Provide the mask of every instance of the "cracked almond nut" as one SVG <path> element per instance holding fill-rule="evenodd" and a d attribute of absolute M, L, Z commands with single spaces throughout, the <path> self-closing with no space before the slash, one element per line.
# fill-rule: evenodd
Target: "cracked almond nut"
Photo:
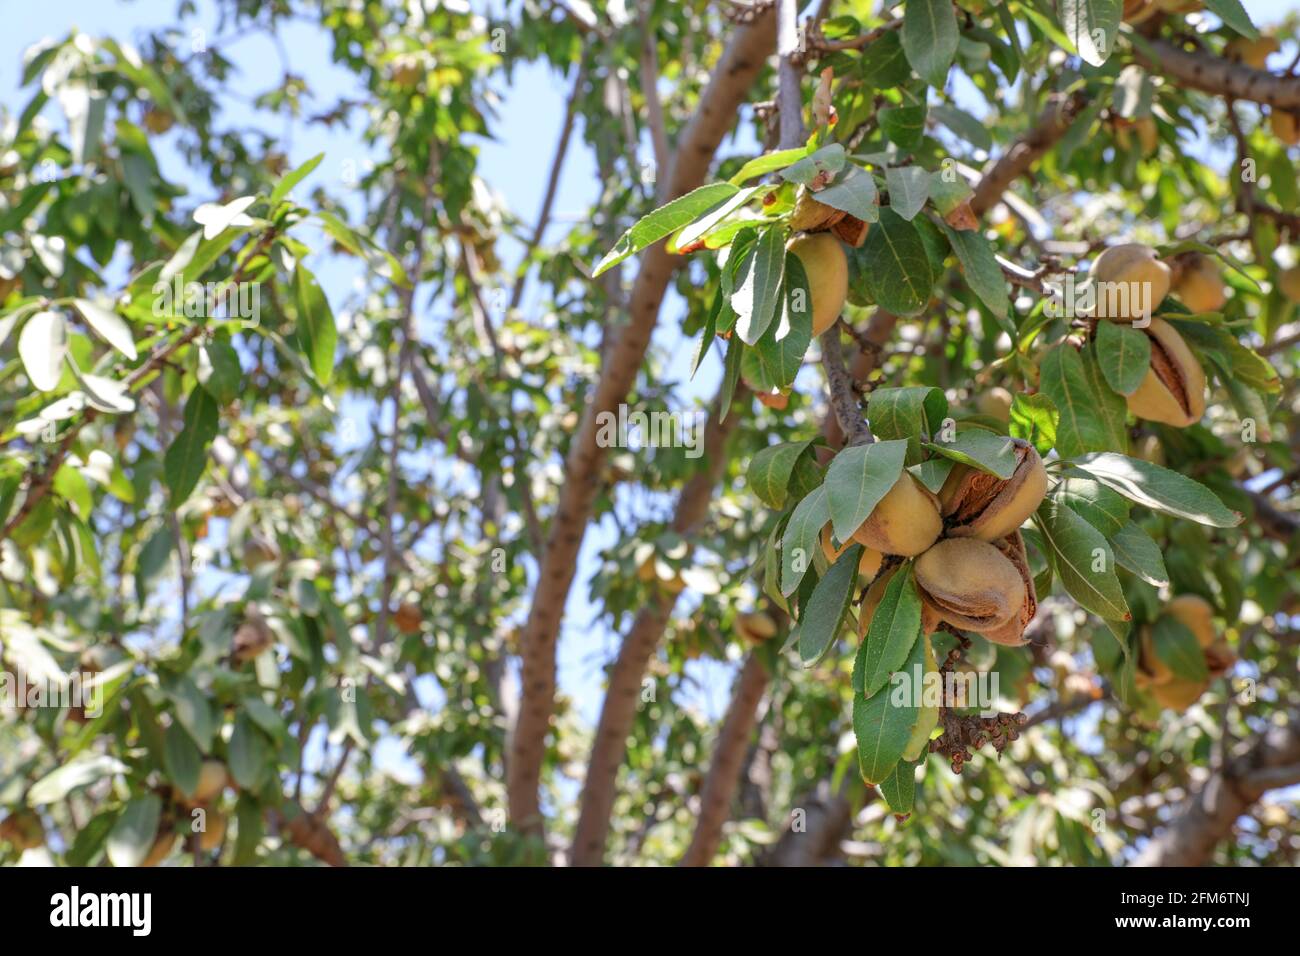
<path fill-rule="evenodd" d="M 1131 322 L 1136 319 L 1148 317 L 1169 292 L 1171 280 L 1171 268 L 1156 257 L 1155 250 L 1142 244 L 1130 243 L 1108 247 L 1100 254 L 1093 265 L 1090 275 L 1096 284 L 1096 317 L 1121 322 Z"/>
<path fill-rule="evenodd" d="M 791 231 L 812 233 L 831 229 L 845 217 L 847 213 L 827 205 L 815 199 L 812 193 L 805 187 L 801 187 L 790 218 Z"/>
<path fill-rule="evenodd" d="M 919 557 L 915 563 L 916 580 L 922 601 L 932 613 L 927 620 L 940 619 L 959 629 L 985 634 L 992 632 L 1003 634 L 1007 626 L 1019 617 L 1026 601 L 1025 582 L 1015 564 L 994 544 L 968 537 L 943 539 Z"/>
<path fill-rule="evenodd" d="M 1150 369 L 1136 391 L 1127 398 L 1128 409 L 1138 418 L 1185 428 L 1200 421 L 1206 406 L 1206 379 L 1202 367 L 1177 331 L 1164 320 L 1153 318 L 1149 327 L 1143 330 L 1151 341 Z"/>
<path fill-rule="evenodd" d="M 1047 476 L 1041 457 L 1031 444 L 1021 439 L 1008 439 L 1014 443 L 1018 463 L 1011 477 L 1004 480 L 970 466 L 959 464 L 952 469 L 939 493 L 943 516 L 947 521 L 949 535 L 956 537 L 974 537 L 987 541 L 995 541 L 1015 532 L 1037 509 L 1047 491 Z"/>
<path fill-rule="evenodd" d="M 937 540 L 942 529 L 938 498 L 905 469 L 893 486 L 877 504 L 869 516 L 854 533 L 854 539 L 869 548 L 882 553 L 910 557 L 923 553 Z"/>
<path fill-rule="evenodd" d="M 1032 574 L 1029 568 L 1023 537 L 1018 530 L 993 543 L 1017 570 L 1023 583 L 1024 601 L 1019 612 L 1001 627 L 985 632 L 984 636 L 992 642 L 1008 646 L 1021 646 L 1027 643 L 1023 633 L 1036 614 L 1037 608 L 1036 593 Z"/>
<path fill-rule="evenodd" d="M 846 255 L 838 239 L 833 234 L 821 232 L 793 239 L 786 245 L 787 251 L 797 255 L 805 271 L 812 300 L 812 330 L 814 336 L 821 335 L 835 323 L 842 312 L 848 291 L 848 264 Z"/>

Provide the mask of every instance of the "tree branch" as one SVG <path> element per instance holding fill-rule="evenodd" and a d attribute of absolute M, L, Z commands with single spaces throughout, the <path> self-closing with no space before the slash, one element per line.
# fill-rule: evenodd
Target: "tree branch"
<path fill-rule="evenodd" d="M 1249 748 L 1234 759 L 1221 771 L 1212 775 L 1200 789 L 1185 801 L 1175 818 L 1149 841 L 1132 865 L 1137 866 L 1198 866 L 1208 862 L 1216 846 L 1231 834 L 1236 821 L 1270 788 L 1294 783 L 1295 764 L 1300 763 L 1300 725 L 1293 720 L 1289 725 L 1272 727 Z"/>
<path fill-rule="evenodd" d="M 750 652 L 737 680 L 733 695 L 718 736 L 710 766 L 702 789 L 696 827 L 691 842 L 679 863 L 683 866 L 706 866 L 713 858 L 721 841 L 723 827 L 729 816 L 749 740 L 757 721 L 758 706 L 768 685 L 769 676 L 757 650 Z"/>
<path fill-rule="evenodd" d="M 1134 45 L 1136 59 L 1149 69 L 1158 72 L 1182 86 L 1217 95 L 1265 104 L 1275 108 L 1291 110 L 1300 109 L 1300 77 L 1275 74 L 1199 51 L 1188 51 L 1166 40 L 1153 38 L 1145 40 L 1144 46 Z"/>
<path fill-rule="evenodd" d="M 683 260 L 667 253 L 661 242 L 646 250 L 630 298 L 630 317 L 610 349 L 599 380 L 588 403 L 566 461 L 565 476 L 540 567 L 528 617 L 521 635 L 521 705 L 513 736 L 507 786 L 510 815 L 514 824 L 526 832 L 539 833 L 543 830 L 538 790 L 546 738 L 553 714 L 556 679 L 555 652 L 563 610 L 576 570 L 576 560 L 591 514 L 606 450 L 597 444 L 597 422 L 602 413 L 613 413 L 629 392 L 645 354 L 670 279 Z M 668 197 L 681 196 L 703 182 L 712 159 L 774 43 L 774 21 L 768 14 L 735 31 L 701 96 L 698 109 L 681 134 L 669 178 Z"/>
<path fill-rule="evenodd" d="M 1053 93 L 1034 127 L 1012 145 L 992 166 L 987 168 L 976 186 L 970 203 L 973 212 L 978 216 L 990 209 L 1000 201 L 1003 193 L 1022 176 L 1059 140 L 1088 101 L 1083 92 L 1076 92 L 1068 96 Z"/>

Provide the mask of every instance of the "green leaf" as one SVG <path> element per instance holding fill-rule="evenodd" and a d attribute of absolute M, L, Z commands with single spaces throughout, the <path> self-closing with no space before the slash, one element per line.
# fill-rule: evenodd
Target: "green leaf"
<path fill-rule="evenodd" d="M 700 187 L 654 210 L 626 231 L 614 246 L 593 269 L 593 279 L 623 260 L 675 232 L 728 199 L 738 191 L 738 187 L 730 183 L 716 183 Z"/>
<path fill-rule="evenodd" d="M 1239 0 L 1205 0 L 1205 6 L 1218 16 L 1226 25 L 1241 35 L 1252 40 L 1258 39 L 1259 33 L 1242 4 Z"/>
<path fill-rule="evenodd" d="M 740 186 L 750 179 L 768 174 L 782 169 L 808 156 L 808 150 L 806 146 L 791 149 L 775 151 L 757 157 L 746 162 L 729 181 L 732 185 Z"/>
<path fill-rule="evenodd" d="M 237 352 L 225 339 L 216 339 L 200 347 L 198 357 L 197 378 L 200 384 L 214 399 L 221 408 L 228 405 L 238 397 L 242 376 L 242 371 Z"/>
<path fill-rule="evenodd" d="M 739 381 L 744 348 L 738 336 L 732 336 L 728 341 L 728 348 L 724 363 L 724 374 L 720 392 L 721 403 L 719 420 L 724 422 L 729 414 L 736 387 Z"/>
<path fill-rule="evenodd" d="M 868 45 L 863 51 L 860 62 L 861 79 L 868 88 L 885 89 L 901 85 L 909 80 L 912 71 L 897 31 L 888 31 Z"/>
<path fill-rule="evenodd" d="M 319 166 L 325 155 L 322 151 L 295 169 L 284 175 L 277 184 L 269 198 L 269 205 L 274 207 L 291 192 L 293 188 L 297 185 Z"/>
<path fill-rule="evenodd" d="M 754 345 L 770 325 L 779 305 L 786 260 L 784 225 L 774 224 L 764 230 L 741 266 L 738 286 L 731 295 L 731 305 L 737 314 L 736 333 L 746 345 Z"/>
<path fill-rule="evenodd" d="M 795 254 L 787 254 L 783 287 L 779 296 L 781 308 L 777 321 L 771 323 L 752 348 L 746 350 L 742 362 L 742 375 L 749 385 L 757 390 L 785 389 L 793 383 L 800 369 L 812 337 L 811 295 L 802 263 Z"/>
<path fill-rule="evenodd" d="M 1108 539 L 1117 533 L 1129 520 L 1129 503 L 1125 498 L 1099 482 L 1088 478 L 1066 477 L 1052 489 L 1051 496 L 1081 516 Z"/>
<path fill-rule="evenodd" d="M 187 796 L 193 795 L 198 785 L 202 758 L 192 738 L 177 722 L 168 726 L 164 734 L 164 766 L 168 775 L 174 784 Z"/>
<path fill-rule="evenodd" d="M 893 440 L 849 447 L 841 450 L 830 463 L 824 485 L 827 495 L 827 508 L 835 537 L 840 541 L 848 541 L 898 479 L 902 471 L 907 449 L 906 440 Z"/>
<path fill-rule="evenodd" d="M 871 697 L 883 688 L 892 674 L 902 668 L 921 633 L 922 604 L 913 577 L 913 565 L 909 562 L 893 574 L 873 615 L 864 642 L 865 646 L 860 667 L 855 667 L 852 680 L 854 693 Z"/>
<path fill-rule="evenodd" d="M 115 810 L 107 810 L 99 813 L 78 830 L 71 846 L 64 857 L 64 864 L 75 867 L 84 867 L 92 865 L 96 860 L 118 815 Z"/>
<path fill-rule="evenodd" d="M 157 836 L 162 807 L 160 798 L 152 793 L 131 798 L 107 835 L 106 849 L 109 860 L 114 867 L 136 867 L 147 857 Z"/>
<path fill-rule="evenodd" d="M 1065 341 L 1051 350 L 1043 358 L 1040 369 L 1040 388 L 1052 401 L 1059 412 L 1056 448 L 1061 457 L 1068 459 L 1089 452 L 1128 447 L 1124 424 L 1126 406 L 1124 399 L 1107 387 L 1099 389 L 1096 384 L 1100 377 L 1090 353 L 1081 353 Z"/>
<path fill-rule="evenodd" d="M 953 105 L 940 103 L 929 107 L 930 114 L 956 134 L 977 148 L 988 152 L 992 150 L 992 141 L 991 134 L 983 123 L 967 112 Z"/>
<path fill-rule="evenodd" d="M 922 311 L 928 303 L 935 280 L 925 246 L 915 225 L 905 220 L 886 206 L 879 211 L 879 223 L 869 231 L 862 251 L 863 279 L 870 297 L 882 308 L 899 315 L 913 315 Z"/>
<path fill-rule="evenodd" d="M 51 311 L 41 311 L 31 316 L 23 326 L 18 339 L 17 347 L 19 356 L 33 387 L 41 391 L 51 391 L 57 388 L 62 375 L 63 364 L 68 348 L 67 320 L 62 313 Z"/>
<path fill-rule="evenodd" d="M 1031 394 L 1014 393 L 1009 422 L 1009 432 L 1014 437 L 1029 441 L 1043 457 L 1056 445 L 1059 415 L 1054 402 L 1047 395 L 1040 393 Z"/>
<path fill-rule="evenodd" d="M 269 771 L 272 751 L 266 738 L 245 713 L 240 712 L 236 717 L 228 751 L 229 766 L 232 775 L 241 788 L 248 790 L 257 790 Z"/>
<path fill-rule="evenodd" d="M 959 36 L 957 20 L 950 0 L 907 0 L 900 40 L 908 60 L 915 72 L 935 88 L 944 88 L 948 71 L 958 48 Z"/>
<path fill-rule="evenodd" d="M 164 463 L 164 475 L 173 505 L 178 506 L 187 499 L 205 470 L 208 458 L 208 449 L 218 430 L 219 412 L 215 399 L 203 387 L 194 387 L 186 402 L 183 415 L 183 426 L 166 452 Z"/>
<path fill-rule="evenodd" d="M 913 808 L 915 797 L 915 770 L 918 762 L 900 760 L 894 767 L 886 779 L 879 784 L 877 788 L 892 812 L 897 815 L 910 814 Z"/>
<path fill-rule="evenodd" d="M 810 439 L 800 442 L 786 442 L 763 449 L 752 458 L 747 474 L 747 481 L 752 491 L 766 504 L 775 509 L 784 508 L 789 482 L 796 463 L 811 443 Z"/>
<path fill-rule="evenodd" d="M 1012 476 L 1018 463 L 1014 442 L 1008 437 L 976 427 L 968 427 L 958 431 L 951 442 L 927 442 L 924 446 L 943 456 L 1005 480 Z"/>
<path fill-rule="evenodd" d="M 137 351 L 129 328 L 124 320 L 114 312 L 84 298 L 76 298 L 73 303 L 91 328 L 111 346 L 133 361 L 137 358 Z"/>
<path fill-rule="evenodd" d="M 918 720 L 923 686 L 917 686 L 916 676 L 924 674 L 925 641 L 919 640 L 914 643 L 899 679 L 869 698 L 855 692 L 853 698 L 853 723 L 858 745 L 859 765 L 863 779 L 870 783 L 880 784 L 887 778 L 900 759 Z M 866 645 L 864 641 L 855 662 L 855 671 L 862 661 Z"/>
<path fill-rule="evenodd" d="M 174 716 L 179 725 L 185 729 L 203 753 L 210 753 L 216 726 L 211 707 L 206 697 L 189 677 L 182 676 L 165 683 L 164 692 L 172 704 Z"/>
<path fill-rule="evenodd" d="M 857 570 L 863 549 L 861 545 L 855 544 L 847 548 L 818 582 L 809 601 L 800 614 L 798 644 L 800 656 L 805 667 L 811 667 L 823 658 L 839 633 L 845 618 L 857 579 Z"/>
<path fill-rule="evenodd" d="M 929 195 L 931 175 L 928 171 L 918 166 L 906 166 L 886 169 L 885 176 L 890 199 L 890 208 L 905 220 L 912 220 L 924 207 Z"/>
<path fill-rule="evenodd" d="M 128 772 L 128 767 L 116 758 L 101 754 L 76 758 L 64 764 L 40 779 L 28 790 L 26 797 L 28 806 L 35 807 L 60 801 L 72 792 L 114 775 Z"/>
<path fill-rule="evenodd" d="M 715 209 L 679 230 L 668 243 L 669 251 L 675 252 L 695 242 L 705 235 L 719 223 L 750 200 L 759 187 L 755 186 L 742 189 Z"/>
<path fill-rule="evenodd" d="M 873 177 L 867 172 L 858 166 L 849 166 L 839 178 L 826 188 L 816 193 L 815 198 L 823 204 L 848 213 L 866 222 L 875 223 L 879 216 L 878 193 Z"/>
<path fill-rule="evenodd" d="M 300 261 L 295 267 L 293 281 L 298 313 L 297 326 L 297 335 L 299 346 L 317 381 L 323 386 L 328 385 L 333 373 L 337 335 L 337 328 L 331 308 L 315 276 Z"/>
<path fill-rule="evenodd" d="M 1156 656 L 1170 668 L 1176 677 L 1193 681 L 1203 681 L 1209 678 L 1208 666 L 1204 653 L 1192 631 L 1172 615 L 1160 615 L 1152 626 L 1152 647 Z"/>
<path fill-rule="evenodd" d="M 878 440 L 908 439 L 907 465 L 914 465 L 921 461 L 920 434 L 933 432 L 940 426 L 949 408 L 942 390 L 932 386 L 911 386 L 899 388 L 878 388 L 871 392 L 868 402 L 868 416 L 874 436 Z"/>
<path fill-rule="evenodd" d="M 1112 53 L 1122 17 L 1122 0 L 1058 0 L 1058 13 L 1061 24 L 1069 40 L 1084 61 L 1094 66 L 1102 66 Z"/>
<path fill-rule="evenodd" d="M 1010 300 L 1007 290 L 1007 282 L 997 261 L 993 245 L 980 230 L 956 230 L 941 222 L 941 227 L 946 235 L 961 265 L 966 282 L 984 304 L 999 320 L 1006 320 L 1010 310 Z"/>
<path fill-rule="evenodd" d="M 806 156 L 782 171 L 781 178 L 787 182 L 806 186 L 816 181 L 823 181 L 837 173 L 843 168 L 846 158 L 844 147 L 837 143 L 832 143 Z"/>
<path fill-rule="evenodd" d="M 1169 585 L 1169 577 L 1160 548 L 1141 526 L 1130 520 L 1123 525 L 1120 530 L 1109 538 L 1117 563 L 1156 588 Z"/>
<path fill-rule="evenodd" d="M 814 555 L 819 547 L 819 535 L 829 518 L 825 483 L 804 497 L 795 508 L 787 524 L 782 538 L 781 559 L 781 594 L 787 597 L 796 590 L 814 559 Z"/>
<path fill-rule="evenodd" d="M 1105 538 L 1085 520 L 1068 508 L 1049 497 L 1044 500 L 1037 513 L 1038 525 L 1056 573 L 1068 592 L 1080 605 L 1104 619 L 1126 621 L 1131 618 L 1115 569 L 1114 556 Z"/>
<path fill-rule="evenodd" d="M 1143 460 L 1109 452 L 1084 455 L 1076 461 L 1078 465 L 1106 485 L 1138 504 L 1206 525 L 1223 528 L 1234 527 L 1242 521 L 1242 514 L 1228 509 L 1210 489 L 1179 473 Z"/>
<path fill-rule="evenodd" d="M 1150 338 L 1142 331 L 1122 323 L 1103 321 L 1098 323 L 1096 335 L 1096 348 L 1098 363 L 1107 382 L 1114 391 L 1127 396 L 1136 391 L 1149 371 L 1151 346 Z"/>
<path fill-rule="evenodd" d="M 877 114 L 882 132 L 886 138 L 903 152 L 912 152 L 920 146 L 924 137 L 927 113 L 925 106 L 884 107 Z"/>

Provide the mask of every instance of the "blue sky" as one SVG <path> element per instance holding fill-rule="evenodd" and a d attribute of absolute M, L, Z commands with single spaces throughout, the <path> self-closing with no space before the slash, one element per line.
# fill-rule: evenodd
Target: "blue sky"
<path fill-rule="evenodd" d="M 541 65 L 522 65 L 516 71 L 513 85 L 497 87 L 502 99 L 498 116 L 491 125 L 500 138 L 481 142 L 479 173 L 526 223 L 533 221 L 540 203 L 568 87 L 568 78 Z M 0 69 L 0 96 L 12 112 L 20 111 L 32 94 L 18 89 L 22 51 L 45 36 L 62 37 L 73 26 L 93 36 L 109 35 L 123 41 L 174 22 L 175 0 L 69 0 L 53 3 L 26 2 L 8 5 Z M 283 49 L 293 72 L 306 78 L 312 95 L 307 111 L 321 110 L 340 97 L 359 93 L 348 72 L 331 63 L 329 40 L 323 32 L 300 20 L 282 26 L 280 48 L 258 32 L 221 42 L 221 51 L 239 67 L 231 87 L 242 97 L 251 98 L 278 82 Z M 586 581 L 597 566 L 598 552 L 616 539 L 612 520 L 587 533 L 577 579 L 569 599 L 560 649 L 560 686 L 573 695 L 586 719 L 594 721 L 600 703 L 601 665 L 617 646 L 618 635 L 591 624 L 598 614 L 587 598 Z M 307 185 L 323 182 L 339 194 L 348 165 L 360 166 L 371 156 L 356 130 L 295 123 L 283 145 L 292 167 L 323 151 L 327 157 Z M 591 153 L 586 148 L 576 132 L 562 176 L 549 239 L 555 242 L 573 221 L 582 218 L 594 197 L 598 176 Z M 682 300 L 670 296 L 663 310 L 654 344 L 673 359 L 669 373 L 683 380 L 689 348 L 683 348 L 679 328 Z M 712 715 L 725 708 L 731 669 L 718 664 L 698 667 L 698 705 Z M 190 188 L 194 204 L 215 198 L 188 170 L 164 137 L 156 148 L 166 177 Z M 1256 24 L 1268 24 L 1300 8 L 1300 0 L 1243 0 Z M 700 373 L 681 393 L 687 399 L 706 400 L 716 388 L 720 370 L 716 350 Z M 334 303 L 347 299 L 356 273 L 340 267 L 320 274 Z M 206 26 L 208 43 L 214 40 L 215 17 L 209 4 L 199 1 L 200 16 L 185 22 L 185 27 Z M 344 412 L 355 416 L 364 441 L 368 439 L 368 408 L 344 405 Z M 753 147 L 749 138 L 723 145 L 724 152 Z M 269 118 L 264 127 L 279 136 L 284 130 L 284 121 Z M 437 330 L 422 322 L 422 333 L 435 336 Z M 226 123 L 242 122 L 243 117 L 226 116 Z M 227 106 L 233 113 L 243 109 L 238 102 Z M 473 4 L 482 11 L 485 0 Z"/>

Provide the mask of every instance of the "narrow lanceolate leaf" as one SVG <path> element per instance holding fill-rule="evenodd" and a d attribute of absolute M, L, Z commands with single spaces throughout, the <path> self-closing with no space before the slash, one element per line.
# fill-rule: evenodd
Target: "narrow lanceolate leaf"
<path fill-rule="evenodd" d="M 738 187 L 730 183 L 716 183 L 700 187 L 674 200 L 648 214 L 629 229 L 593 269 L 594 278 L 623 260 L 671 234 L 728 199 L 738 191 Z"/>
<path fill-rule="evenodd" d="M 764 503 L 775 509 L 784 507 L 790 478 L 797 461 L 811 443 L 811 439 L 799 442 L 787 442 L 765 448 L 753 457 L 747 475 L 749 486 Z"/>
<path fill-rule="evenodd" d="M 841 450 L 832 461 L 828 469 L 824 486 L 828 499 L 827 505 L 835 537 L 841 541 L 848 541 L 898 479 L 903 467 L 907 449 L 907 440 L 894 440 L 854 446 Z"/>
<path fill-rule="evenodd" d="M 783 169 L 808 156 L 807 146 L 768 153 L 747 161 L 736 174 L 728 181 L 735 186 L 741 186 L 750 179 Z"/>
<path fill-rule="evenodd" d="M 879 784 L 877 788 L 892 812 L 897 815 L 911 814 L 915 798 L 915 770 L 918 762 L 900 760 L 886 779 Z"/>
<path fill-rule="evenodd" d="M 186 401 L 183 417 L 183 426 L 166 452 L 164 463 L 164 474 L 173 505 L 177 506 L 187 499 L 205 470 L 208 457 L 208 449 L 218 430 L 219 414 L 216 402 L 208 391 L 201 387 L 195 387 Z"/>
<path fill-rule="evenodd" d="M 1123 0 L 1058 0 L 1058 13 L 1061 24 L 1068 38 L 1084 61 L 1094 66 L 1102 66 L 1111 54 L 1122 17 Z"/>
<path fill-rule="evenodd" d="M 319 153 L 300 166 L 283 176 L 270 195 L 269 204 L 273 207 L 282 199 L 288 196 L 291 191 L 304 179 L 319 166 L 324 157 L 324 153 Z"/>
<path fill-rule="evenodd" d="M 972 145 L 986 152 L 992 150 L 992 138 L 990 132 L 980 120 L 958 107 L 943 102 L 930 106 L 930 113 L 940 122 Z"/>
<path fill-rule="evenodd" d="M 1059 414 L 1052 399 L 1041 393 L 1029 395 L 1018 393 L 1013 396 L 1010 414 L 1009 429 L 1011 436 L 1029 441 L 1043 457 L 1055 446 Z"/>
<path fill-rule="evenodd" d="M 857 570 L 863 548 L 856 544 L 847 549 L 818 582 L 807 604 L 800 612 L 798 646 L 801 659 L 805 667 L 813 666 L 825 655 L 839 633 L 847 612 L 857 578 Z"/>
<path fill-rule="evenodd" d="M 915 225 L 886 207 L 880 210 L 878 223 L 871 228 L 862 250 L 863 280 L 871 299 L 884 309 L 900 315 L 912 315 L 921 311 L 928 303 L 934 282 L 934 275 L 924 242 Z"/>
<path fill-rule="evenodd" d="M 1259 32 L 1250 19 L 1240 0 L 1205 0 L 1205 5 L 1223 21 L 1229 27 L 1246 38 L 1253 40 L 1259 38 Z"/>
<path fill-rule="evenodd" d="M 1006 319 L 1010 310 L 1010 300 L 1007 290 L 1007 281 L 998 263 L 992 243 L 978 230 L 956 230 L 944 223 L 942 227 L 961 265 L 966 282 L 984 304 L 998 319 Z"/>
<path fill-rule="evenodd" d="M 879 440 L 906 439 L 908 443 L 907 465 L 919 464 L 922 454 L 919 436 L 937 429 L 949 410 L 943 390 L 929 386 L 911 386 L 898 388 L 878 388 L 871 393 L 868 406 L 868 416 L 874 436 Z"/>
<path fill-rule="evenodd" d="M 915 679 L 923 674 L 925 641 L 917 640 L 900 673 L 901 680 L 891 682 L 870 698 L 854 692 L 853 723 L 858 746 L 859 766 L 864 780 L 877 785 L 886 780 L 901 757 L 919 717 L 922 688 Z M 861 662 L 863 651 L 861 647 L 855 667 Z"/>
<path fill-rule="evenodd" d="M 816 194 L 817 200 L 825 205 L 844 211 L 866 222 L 876 222 L 879 214 L 878 194 L 873 177 L 860 167 L 850 166 L 845 173 L 829 186 Z"/>
<path fill-rule="evenodd" d="M 1117 563 L 1156 588 L 1170 584 L 1161 549 L 1145 530 L 1133 521 L 1129 521 L 1109 539 Z"/>
<path fill-rule="evenodd" d="M 778 295 L 779 309 L 776 317 L 751 348 L 746 349 L 742 362 L 742 373 L 745 380 L 755 390 L 785 389 L 794 382 L 812 338 L 811 294 L 803 267 L 798 257 L 787 252 L 783 287 Z"/>
<path fill-rule="evenodd" d="M 1038 525 L 1055 570 L 1068 592 L 1084 608 L 1107 620 L 1127 621 L 1131 617 L 1115 569 L 1114 556 L 1105 538 L 1090 524 L 1067 507 L 1048 497 L 1037 511 Z"/>
<path fill-rule="evenodd" d="M 1068 343 L 1061 343 L 1044 356 L 1040 368 L 1040 388 L 1053 402 L 1059 413 L 1056 437 L 1056 448 L 1062 458 L 1072 458 L 1089 452 L 1118 447 L 1126 447 L 1126 436 L 1123 430 L 1124 400 L 1108 388 L 1097 389 L 1086 363 L 1091 362 L 1091 356 L 1084 356 Z"/>
<path fill-rule="evenodd" d="M 23 326 L 17 342 L 18 353 L 33 387 L 41 391 L 51 391 L 56 388 L 61 377 L 63 364 L 68 349 L 67 320 L 61 312 L 43 311 L 31 316 Z"/>
<path fill-rule="evenodd" d="M 1150 339 L 1145 333 L 1126 324 L 1104 321 L 1098 323 L 1096 337 L 1096 352 L 1099 365 L 1108 385 L 1116 392 L 1130 396 L 1141 384 L 1149 369 L 1151 344 Z"/>
<path fill-rule="evenodd" d="M 930 173 L 918 165 L 887 169 L 885 175 L 890 201 L 890 207 L 905 220 L 912 220 L 923 208 L 929 196 L 930 182 Z"/>
<path fill-rule="evenodd" d="M 813 561 L 814 549 L 819 547 L 818 537 L 829 517 L 827 506 L 826 486 L 823 484 L 803 498 L 795 508 L 791 515 L 782 538 L 781 559 L 781 594 L 787 597 L 796 590 Z"/>
<path fill-rule="evenodd" d="M 297 330 L 299 345 L 316 379 L 322 386 L 328 384 L 333 373 L 335 348 L 337 343 L 337 328 L 332 311 L 316 277 L 300 263 L 295 268 L 293 280 L 298 313 Z"/>
<path fill-rule="evenodd" d="M 957 433 L 951 442 L 935 442 L 925 443 L 926 447 L 950 459 L 976 468 L 1005 480 L 1012 476 L 1018 462 L 1014 443 L 1008 437 L 978 428 L 969 427 Z"/>
<path fill-rule="evenodd" d="M 79 298 L 74 300 L 76 307 L 91 328 L 110 345 L 131 360 L 136 360 L 137 351 L 129 328 L 124 320 L 114 312 L 86 299 Z"/>
<path fill-rule="evenodd" d="M 1056 500 L 1081 516 L 1108 539 L 1119 532 L 1129 519 L 1130 503 L 1125 498 L 1096 480 L 1080 476 L 1078 471 L 1058 482 L 1050 493 Z"/>
<path fill-rule="evenodd" d="M 1203 681 L 1209 677 L 1208 667 L 1204 653 L 1192 631 L 1171 615 L 1162 615 L 1152 626 L 1152 645 L 1156 656 L 1172 670 L 1175 676 L 1186 680 Z"/>
<path fill-rule="evenodd" d="M 1076 463 L 1100 481 L 1138 504 L 1214 527 L 1234 527 L 1242 521 L 1242 515 L 1228 509 L 1210 489 L 1179 473 L 1143 460 L 1109 452 L 1081 456 Z"/>
<path fill-rule="evenodd" d="M 754 345 L 767 329 L 778 310 L 786 257 L 784 248 L 785 230 L 778 224 L 767 228 L 759 237 L 742 267 L 737 286 L 731 297 L 731 304 L 737 315 L 736 332 L 745 344 Z"/>
<path fill-rule="evenodd" d="M 957 20 L 950 0 L 908 0 L 905 8 L 901 39 L 908 61 L 917 74 L 933 86 L 943 88 L 950 67 L 957 50 L 959 37 Z"/>
<path fill-rule="evenodd" d="M 679 230 L 669 243 L 669 250 L 675 252 L 695 242 L 704 236 L 719 223 L 746 203 L 759 187 L 755 186 L 742 189 L 715 209 Z"/>
<path fill-rule="evenodd" d="M 733 337 L 728 340 L 728 348 L 724 362 L 724 372 L 723 381 L 720 392 L 720 421 L 725 421 L 730 411 L 733 398 L 739 380 L 744 348 L 738 337 Z"/>
<path fill-rule="evenodd" d="M 911 562 L 894 573 L 874 614 L 864 641 L 865 647 L 860 668 L 854 668 L 853 691 L 871 697 L 884 687 L 892 674 L 902 668 L 921 633 L 922 606 L 915 584 Z"/>

